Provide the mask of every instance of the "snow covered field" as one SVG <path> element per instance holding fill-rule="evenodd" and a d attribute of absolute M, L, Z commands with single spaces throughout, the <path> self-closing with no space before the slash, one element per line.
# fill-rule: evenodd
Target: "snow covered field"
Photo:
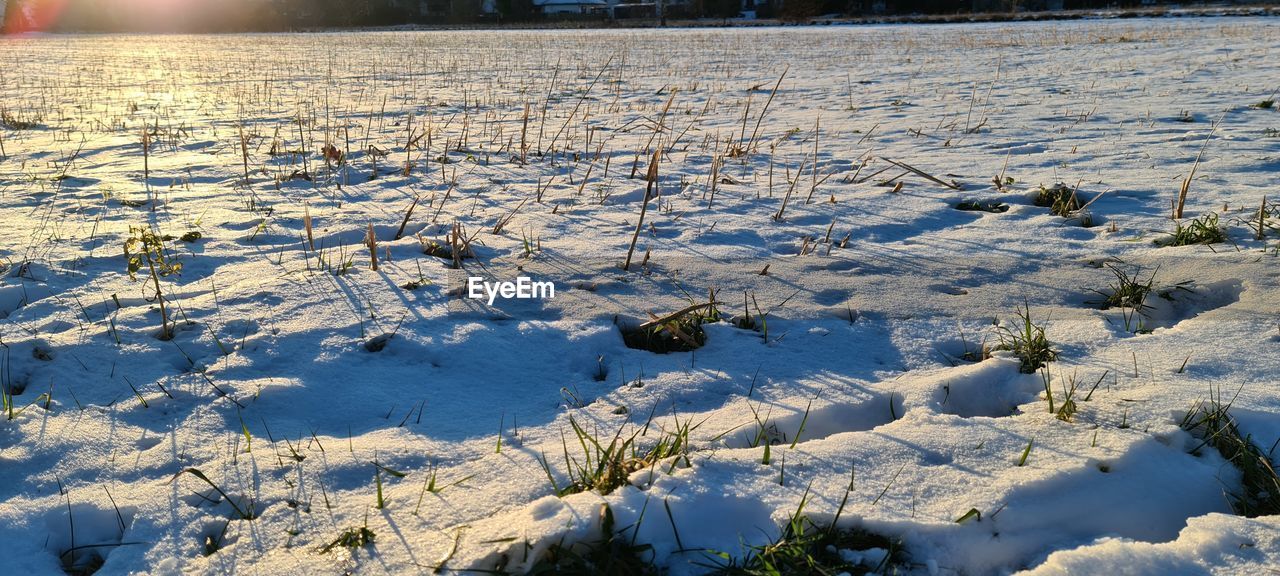
<path fill-rule="evenodd" d="M 731 30 L 371 33 L 194 37 L 66 36 L 0 39 L 0 383 L 0 573 L 55 574 L 551 572 L 691 574 L 752 569 L 791 553 L 815 573 L 984 574 L 1278 574 L 1277 492 L 1266 492 L 1266 461 L 1280 439 L 1280 109 L 1280 22 L 1264 18 Z M 555 298 L 480 302 L 463 298 L 466 277 L 553 282 Z M 636 333 L 638 324 L 717 300 Z M 697 350 L 660 353 L 626 346 L 627 342 Z M 1186 182 L 1182 219 L 1169 218 Z"/>

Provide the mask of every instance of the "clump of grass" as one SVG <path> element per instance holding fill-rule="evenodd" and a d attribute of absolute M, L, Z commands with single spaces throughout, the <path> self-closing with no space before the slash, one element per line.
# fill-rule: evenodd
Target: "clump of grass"
<path fill-rule="evenodd" d="M 1157 290 L 1155 279 L 1158 270 L 1153 272 L 1143 280 L 1141 269 L 1135 269 L 1131 272 L 1117 265 L 1109 263 L 1105 265 L 1115 275 L 1115 282 L 1109 283 L 1106 291 L 1092 290 L 1104 299 L 1088 302 L 1104 310 L 1120 308 L 1123 312 L 1126 330 L 1137 332 L 1145 332 L 1144 321 L 1152 307 L 1146 304 L 1148 296 Z M 1158 296 L 1172 301 L 1172 290 L 1190 291 L 1186 286 L 1189 280 L 1171 285 L 1168 290 L 1159 291 Z"/>
<path fill-rule="evenodd" d="M 1222 119 L 1220 116 L 1219 120 L 1214 122 L 1208 135 L 1205 139 L 1193 163 L 1190 171 L 1181 184 L 1178 195 L 1172 203 L 1172 218 L 1176 221 L 1182 219 L 1184 212 L 1185 204 L 1189 194 L 1189 189 L 1196 175 L 1198 167 L 1205 151 Z"/>
<path fill-rule="evenodd" d="M 899 541 L 860 528 L 836 528 L 839 515 L 828 526 L 819 526 L 804 511 L 809 499 L 807 490 L 797 509 L 783 527 L 782 534 L 777 541 L 764 545 L 752 547 L 748 557 L 740 562 L 723 552 L 712 552 L 719 560 L 712 573 L 724 576 L 834 575 L 839 574 L 859 575 L 892 573 L 905 562 Z M 856 552 L 847 555 L 845 551 Z M 877 561 L 874 555 L 881 555 Z"/>
<path fill-rule="evenodd" d="M 435 257 L 447 260 L 452 260 L 452 253 L 448 246 L 436 240 L 426 240 L 420 237 L 419 238 L 424 254 Z"/>
<path fill-rule="evenodd" d="M 1070 217 L 1084 206 L 1077 197 L 1077 189 L 1058 183 L 1048 188 L 1041 185 L 1033 202 L 1036 206 L 1049 208 L 1052 214 L 1064 217 Z"/>
<path fill-rule="evenodd" d="M 18 417 L 26 409 L 16 409 L 15 395 L 20 391 L 17 387 L 10 387 L 6 382 L 0 386 L 0 411 L 6 421 L 12 421 Z"/>
<path fill-rule="evenodd" d="M 1158 245 L 1168 247 L 1185 246 L 1189 245 L 1222 243 L 1228 239 L 1224 228 L 1220 225 L 1218 213 L 1210 212 L 1185 224 L 1181 222 L 1176 222 L 1176 227 L 1169 237 L 1155 241 Z"/>
<path fill-rule="evenodd" d="M 1202 438 L 1203 442 L 1193 452 L 1207 446 L 1217 449 L 1224 459 L 1241 471 L 1241 489 L 1228 495 L 1231 506 L 1237 514 L 1248 517 L 1270 516 L 1280 514 L 1280 477 L 1277 473 L 1275 464 L 1261 448 L 1252 442 L 1252 438 L 1242 434 L 1230 412 L 1231 402 L 1222 404 L 1220 393 L 1217 398 L 1198 402 L 1186 415 L 1181 424 L 1182 428 Z"/>
<path fill-rule="evenodd" d="M 16 114 L 7 109 L 0 109 L 0 127 L 5 129 L 17 131 L 24 130 L 32 130 L 40 127 L 40 118 L 36 117 L 23 117 Z"/>
<path fill-rule="evenodd" d="M 451 268 L 460 270 L 462 260 L 475 258 L 475 254 L 472 248 L 472 241 L 476 235 L 468 236 L 461 224 L 455 223 L 445 238 L 444 242 L 433 240 L 427 240 L 419 234 L 418 239 L 424 254 L 450 261 Z"/>
<path fill-rule="evenodd" d="M 988 201 L 966 200 L 955 205 L 955 209 L 963 211 L 979 211 L 993 213 L 1003 213 L 1009 210 L 1009 205 L 996 201 Z"/>
<path fill-rule="evenodd" d="M 642 229 L 648 205 L 654 193 L 654 189 L 657 184 L 658 176 L 658 168 L 661 157 L 661 151 L 659 150 L 654 152 L 648 169 L 645 196 L 641 204 L 641 209 L 635 230 L 628 250 L 626 259 L 623 265 L 623 270 L 628 271 L 633 257 L 639 234 Z"/>
<path fill-rule="evenodd" d="M 354 260 L 355 256 L 354 252 L 348 253 L 346 247 L 340 244 L 336 249 L 337 254 L 335 259 L 334 250 L 327 250 L 322 246 L 318 252 L 314 252 L 316 259 L 316 269 L 329 272 L 336 276 L 344 276 L 351 272 L 354 268 Z M 307 267 L 310 268 L 310 262 Z"/>
<path fill-rule="evenodd" d="M 763 340 L 767 343 L 769 338 L 768 316 L 785 305 L 800 292 L 797 291 L 766 311 L 761 308 L 753 292 L 750 296 L 750 301 L 756 311 L 753 316 L 748 307 L 748 295 L 744 291 L 743 306 L 743 314 L 729 319 L 730 323 L 741 329 L 760 332 Z M 765 276 L 768 269 L 768 264 L 760 274 Z M 718 319 L 718 310 L 713 314 Z"/>
<path fill-rule="evenodd" d="M 1039 206 L 1049 208 L 1052 214 L 1075 221 L 1079 225 L 1086 228 L 1094 227 L 1093 215 L 1086 209 L 1106 193 L 1099 194 L 1087 202 L 1081 201 L 1079 185 L 1072 187 L 1059 183 L 1050 188 L 1040 187 L 1034 202 Z"/>
<path fill-rule="evenodd" d="M 1148 295 L 1155 289 L 1155 270 L 1143 281 L 1140 269 L 1134 269 L 1132 273 L 1114 264 L 1109 263 L 1105 265 L 1115 277 L 1115 282 L 1109 283 L 1107 291 L 1093 291 L 1102 296 L 1104 300 L 1092 302 L 1104 310 L 1115 308 L 1130 308 L 1142 313 L 1151 308 L 1145 302 Z"/>
<path fill-rule="evenodd" d="M 651 556 L 652 544 L 636 544 L 634 537 L 629 539 L 622 536 L 622 532 L 614 529 L 615 521 L 611 508 L 606 504 L 601 505 L 601 532 L 598 540 L 573 543 L 558 542 L 550 546 L 541 558 L 539 558 L 525 575 L 542 575 L 546 574 L 591 576 L 600 574 L 634 576 L 657 576 L 664 572 L 645 556 Z M 639 529 L 637 525 L 633 530 L 633 535 Z"/>
<path fill-rule="evenodd" d="M 713 300 L 705 303 L 695 304 L 662 317 L 650 314 L 652 320 L 633 327 L 621 327 L 624 343 L 628 348 L 646 350 L 661 354 L 672 352 L 683 352 L 695 350 L 706 343 L 706 334 L 702 327 L 706 323 L 720 320 L 720 313 L 717 308 L 718 302 Z"/>
<path fill-rule="evenodd" d="M 659 463 L 669 462 L 665 469 L 669 473 L 679 466 L 689 466 L 690 434 L 701 425 L 688 420 L 681 422 L 677 419 L 673 428 L 663 432 L 656 443 L 646 448 L 639 447 L 639 438 L 649 425 L 625 437 L 621 427 L 607 444 L 600 441 L 595 434 L 589 433 L 571 416 L 570 422 L 576 441 L 582 452 L 581 459 L 571 456 L 568 439 L 562 436 L 563 454 L 569 482 L 563 486 L 557 482 L 545 455 L 541 459 L 541 465 L 556 495 L 561 497 L 582 492 L 593 491 L 606 495 L 623 486 L 628 485 L 630 474 L 647 468 L 656 469 Z"/>
<path fill-rule="evenodd" d="M 1280 217 L 1280 203 L 1274 203 L 1268 204 L 1268 198 L 1264 195 L 1260 202 L 1255 216 L 1250 220 L 1244 223 L 1255 232 L 1253 236 L 1255 240 L 1264 241 L 1266 238 L 1268 230 L 1280 230 L 1280 226 L 1267 221 Z"/>
<path fill-rule="evenodd" d="M 415 260 L 415 264 L 417 268 L 417 278 L 401 285 L 400 288 L 410 291 L 414 291 L 428 285 L 432 284 L 431 280 L 426 277 L 422 270 L 421 261 Z"/>
<path fill-rule="evenodd" d="M 1024 308 L 1017 311 L 1018 323 L 1014 328 L 999 326 L 995 332 L 1001 343 L 994 349 L 1013 352 L 1021 361 L 1021 373 L 1033 374 L 1047 363 L 1056 360 L 1059 354 L 1046 337 L 1046 323 L 1037 324 L 1033 321 L 1028 302 L 1024 303 Z"/>
<path fill-rule="evenodd" d="M 335 548 L 340 547 L 351 549 L 359 548 L 374 545 L 376 538 L 376 533 L 368 527 L 366 518 L 365 524 L 359 527 L 354 527 L 344 530 L 337 538 L 321 547 L 318 551 L 323 554 L 328 553 Z"/>
<path fill-rule="evenodd" d="M 153 284 L 161 314 L 161 329 L 158 337 L 162 340 L 170 340 L 173 336 L 173 329 L 170 322 L 170 317 L 161 288 L 160 278 L 176 274 L 182 270 L 182 264 L 173 260 L 167 253 L 163 238 L 148 227 L 130 227 L 131 235 L 124 244 L 124 253 L 128 260 L 127 271 L 131 279 L 137 281 L 137 273 L 145 268 Z"/>
<path fill-rule="evenodd" d="M 1076 399 L 1079 388 L 1075 374 L 1070 376 L 1065 384 L 1060 384 L 1062 399 L 1061 403 L 1055 403 L 1052 375 L 1047 368 L 1040 371 L 1049 411 L 1058 419 L 1070 423 L 1078 410 Z"/>
<path fill-rule="evenodd" d="M 959 333 L 963 349 L 963 352 L 960 357 L 963 360 L 969 362 L 980 362 L 991 358 L 991 349 L 985 339 L 975 347 L 971 347 L 969 342 L 964 333 L 963 327 L 959 327 Z"/>
<path fill-rule="evenodd" d="M 442 493 L 445 489 L 461 485 L 475 476 L 474 474 L 465 476 L 449 482 L 438 481 L 437 471 L 434 463 L 430 468 L 429 474 L 424 480 L 413 514 L 416 516 L 420 515 L 421 506 L 426 493 L 438 494 Z"/>

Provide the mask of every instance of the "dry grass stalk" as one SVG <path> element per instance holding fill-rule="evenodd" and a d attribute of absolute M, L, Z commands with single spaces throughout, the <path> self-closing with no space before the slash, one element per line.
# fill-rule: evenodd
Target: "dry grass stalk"
<path fill-rule="evenodd" d="M 661 112 L 653 133 L 652 133 L 643 150 L 643 154 L 648 154 L 652 148 L 654 140 L 662 133 L 665 127 L 666 118 L 677 94 L 677 90 L 672 89 L 671 93 Z M 633 166 L 632 176 L 633 178 L 637 167 Z M 636 161 L 638 164 L 639 155 L 637 155 Z"/>
<path fill-rule="evenodd" d="M 722 161 L 719 156 L 715 156 L 712 160 L 710 179 L 710 195 L 708 205 L 708 210 L 712 207 L 720 177 L 719 173 L 720 171 Z"/>
<path fill-rule="evenodd" d="M 585 90 L 575 105 L 569 116 L 556 134 L 551 139 L 549 147 L 553 149 L 557 141 L 576 115 L 582 104 L 587 98 L 598 81 L 611 64 L 614 57 L 610 56 L 599 72 Z"/>
<path fill-rule="evenodd" d="M 1197 155 L 1190 172 L 1186 178 L 1182 182 L 1179 193 L 1173 207 L 1172 215 L 1172 219 L 1178 220 L 1183 218 L 1185 203 L 1189 192 L 1189 188 L 1195 176 L 1205 150 L 1207 146 L 1222 119 L 1221 116 L 1218 121 L 1215 121 L 1211 127 L 1211 131 L 1206 137 Z"/>
<path fill-rule="evenodd" d="M 741 149 L 741 153 L 745 153 L 754 149 L 758 140 L 758 135 L 761 124 L 767 113 L 768 109 L 789 69 L 789 65 L 784 70 L 771 92 L 761 112 L 761 114 L 757 119 L 751 138 L 745 147 Z"/>
<path fill-rule="evenodd" d="M 655 188 L 658 176 L 658 165 L 662 151 L 654 151 L 648 170 L 645 195 L 642 201 L 641 211 L 633 235 L 624 265 L 623 267 L 624 271 L 629 271 L 629 268 L 638 238 L 638 236 L 643 226 L 644 218 L 647 211 L 647 206 L 652 196 L 653 189 Z"/>
<path fill-rule="evenodd" d="M 812 184 L 810 192 L 806 200 L 806 204 L 810 203 L 815 190 L 819 186 L 818 177 L 818 160 L 820 133 L 820 116 L 815 118 L 813 159 L 814 159 L 811 169 Z"/>
<path fill-rule="evenodd" d="M 794 191 L 804 169 L 807 158 L 802 160 L 802 161 L 794 179 L 790 181 L 790 185 L 782 203 L 778 211 L 773 216 L 773 220 L 778 221 L 782 221 L 784 217 L 785 212 L 789 199 Z"/>
<path fill-rule="evenodd" d="M 239 128 L 239 133 L 242 156 L 244 178 L 247 185 L 249 181 L 249 166 L 247 144 L 247 140 L 242 123 Z"/>
<path fill-rule="evenodd" d="M 504 217 L 500 218 L 494 226 L 492 230 L 492 234 L 496 235 L 500 234 L 525 204 L 528 199 L 526 198 L 519 203 L 514 210 Z"/>
<path fill-rule="evenodd" d="M 150 128 L 144 124 L 141 140 L 144 158 L 144 185 L 149 197 L 151 192 L 149 173 L 149 154 L 151 146 L 151 137 Z"/>
<path fill-rule="evenodd" d="M 403 175 L 406 177 L 410 176 L 412 167 L 411 152 L 413 144 L 413 125 L 414 115 L 411 113 L 408 118 L 407 125 L 407 133 L 405 149 L 405 162 L 403 170 Z"/>
<path fill-rule="evenodd" d="M 398 229 L 394 237 L 395 241 L 401 238 L 415 208 L 420 201 L 420 196 L 415 196 L 411 204 L 407 210 L 399 228 Z"/>
<path fill-rule="evenodd" d="M 673 313 L 660 317 L 649 311 L 650 320 L 640 325 L 638 330 L 648 330 L 661 327 L 669 330 L 679 338 L 696 347 L 700 345 L 676 326 L 679 320 L 691 313 L 708 308 L 713 308 L 724 303 L 713 300 L 704 303 L 694 304 Z"/>
<path fill-rule="evenodd" d="M 962 188 L 958 183 L 952 182 L 945 182 L 923 171 L 906 164 L 883 157 L 879 157 L 883 160 L 935 183 L 953 190 L 959 190 Z"/>
<path fill-rule="evenodd" d="M 377 238 L 372 223 L 367 224 L 366 245 L 369 250 L 372 271 L 378 271 L 377 244 Z"/>
<path fill-rule="evenodd" d="M 312 218 L 309 212 L 309 206 L 304 203 L 304 214 L 303 221 L 306 237 L 311 251 L 315 252 L 315 246 L 313 232 Z"/>
<path fill-rule="evenodd" d="M 527 163 L 527 153 L 528 149 L 526 137 L 527 138 L 528 125 L 530 110 L 530 105 L 526 102 L 525 104 L 522 124 L 520 146 L 520 161 L 522 165 Z"/>
<path fill-rule="evenodd" d="M 1265 237 L 1265 230 L 1267 211 L 1266 196 L 1264 195 L 1260 204 L 1258 215 L 1258 225 L 1255 237 L 1256 240 L 1263 240 Z"/>

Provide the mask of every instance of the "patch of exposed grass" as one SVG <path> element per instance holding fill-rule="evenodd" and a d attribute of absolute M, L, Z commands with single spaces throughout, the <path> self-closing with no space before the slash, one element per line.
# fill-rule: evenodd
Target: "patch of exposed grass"
<path fill-rule="evenodd" d="M 359 527 L 354 527 L 344 530 L 337 538 L 321 547 L 319 550 L 322 554 L 327 553 L 338 547 L 342 547 L 350 549 L 360 548 L 372 545 L 376 542 L 376 533 L 367 527 L 367 523 Z"/>
<path fill-rule="evenodd" d="M 1176 222 L 1176 229 L 1171 233 L 1170 237 L 1156 241 L 1157 244 L 1166 247 L 1171 247 L 1201 244 L 1211 244 L 1224 242 L 1228 239 L 1224 228 L 1220 225 L 1218 213 L 1210 212 L 1198 218 L 1192 220 L 1188 223 Z"/>
<path fill-rule="evenodd" d="M 1071 422 L 1078 410 L 1077 396 L 1080 390 L 1075 373 L 1066 378 L 1066 383 L 1060 381 L 1057 385 L 1061 398 L 1060 402 L 1055 402 L 1054 391 L 1054 382 L 1050 372 L 1047 368 L 1040 371 L 1049 411 L 1058 419 L 1067 422 Z M 1100 378 L 1088 395 L 1086 400 L 1101 383 Z"/>
<path fill-rule="evenodd" d="M 417 237 L 424 254 L 445 260 L 450 261 L 450 267 L 454 269 L 462 269 L 462 260 L 475 259 L 476 255 L 472 247 L 472 243 L 476 234 L 468 235 L 461 224 L 455 223 L 445 237 L 443 242 L 434 240 L 428 240 L 419 235 Z"/>
<path fill-rule="evenodd" d="M 1144 321 L 1152 307 L 1145 302 L 1154 291 L 1161 297 L 1172 301 L 1173 290 L 1191 291 L 1188 287 L 1189 281 L 1180 282 L 1158 290 L 1155 279 L 1158 269 L 1143 279 L 1142 270 L 1136 268 L 1130 271 L 1111 263 L 1105 264 L 1115 277 L 1115 282 L 1109 283 L 1106 291 L 1092 290 L 1104 298 L 1089 302 L 1103 310 L 1120 309 L 1124 312 L 1125 329 L 1134 332 L 1145 332 Z"/>
<path fill-rule="evenodd" d="M 30 116 L 24 117 L 14 113 L 7 109 L 0 109 L 0 128 L 11 130 L 32 130 L 41 127 L 41 118 Z"/>
<path fill-rule="evenodd" d="M 706 335 L 702 327 L 703 324 L 720 320 L 721 316 L 717 308 L 718 302 L 712 301 L 702 304 L 695 304 L 663 317 L 650 314 L 652 320 L 633 327 L 620 327 L 626 347 L 660 353 L 693 351 L 706 343 Z"/>
<path fill-rule="evenodd" d="M 527 576 L 544 575 L 576 575 L 589 576 L 600 575 L 623 576 L 657 576 L 665 572 L 652 563 L 651 544 L 637 544 L 634 538 L 624 538 L 621 531 L 615 531 L 613 513 L 607 503 L 601 506 L 601 535 L 597 540 L 568 544 L 562 541 L 551 545 L 526 573 Z"/>
<path fill-rule="evenodd" d="M 834 525 L 840 515 L 828 526 L 819 526 L 804 512 L 809 496 L 807 492 L 783 529 L 781 537 L 777 541 L 764 545 L 752 547 L 748 556 L 740 562 L 725 552 L 713 552 L 718 562 L 712 573 L 723 576 L 766 576 L 834 575 L 841 574 L 858 575 L 891 573 L 905 562 L 899 541 L 858 528 L 838 528 Z"/>
<path fill-rule="evenodd" d="M 964 344 L 965 349 L 960 358 L 967 362 L 981 362 L 991 358 L 990 349 L 984 341 L 976 348 L 969 348 L 967 343 Z"/>
<path fill-rule="evenodd" d="M 1045 322 L 1038 324 L 1033 321 L 1028 303 L 1024 303 L 1024 308 L 1017 311 L 1018 323 L 1014 328 L 999 326 L 995 332 L 1001 343 L 994 349 L 1013 352 L 1021 361 L 1021 373 L 1033 374 L 1047 363 L 1056 360 L 1059 354 L 1052 346 L 1051 342 L 1047 339 Z"/>
<path fill-rule="evenodd" d="M 1103 300 L 1090 302 L 1105 310 L 1115 308 L 1130 308 L 1142 313 L 1151 308 L 1145 302 L 1147 297 L 1155 288 L 1155 277 L 1157 271 L 1153 271 L 1143 281 L 1141 269 L 1135 269 L 1131 272 L 1112 263 L 1107 263 L 1106 266 L 1115 277 L 1115 282 L 1109 283 L 1106 291 L 1093 290 L 1098 294 L 1103 296 Z"/>
<path fill-rule="evenodd" d="M 955 205 L 955 209 L 963 211 L 979 211 L 993 213 L 1003 213 L 1009 210 L 1009 205 L 996 201 L 988 201 L 966 200 Z"/>
<path fill-rule="evenodd" d="M 174 337 L 174 329 L 170 321 L 170 312 L 166 304 L 166 297 L 162 292 L 160 279 L 180 273 L 183 265 L 171 256 L 164 243 L 164 238 L 148 227 L 134 227 L 130 226 L 131 235 L 124 244 L 124 253 L 128 261 L 127 271 L 131 279 L 137 281 L 139 271 L 146 271 L 154 287 L 155 300 L 159 306 L 161 314 L 161 327 L 158 338 L 167 341 Z"/>
<path fill-rule="evenodd" d="M 663 462 L 668 473 L 680 466 L 689 466 L 690 434 L 701 425 L 688 420 L 682 422 L 677 419 L 673 428 L 662 432 L 657 442 L 645 448 L 641 448 L 639 439 L 649 427 L 649 424 L 627 436 L 621 427 L 606 444 L 571 417 L 570 422 L 576 444 L 581 450 L 581 457 L 571 456 L 568 437 L 562 435 L 563 456 L 569 482 L 563 486 L 558 482 L 545 455 L 541 459 L 542 467 L 556 495 L 561 497 L 582 492 L 593 491 L 606 495 L 623 486 L 628 485 L 631 474 L 647 468 L 656 469 Z"/>
<path fill-rule="evenodd" d="M 1234 493 L 1228 493 L 1228 498 L 1233 509 L 1237 514 L 1248 517 L 1270 516 L 1280 514 L 1280 477 L 1277 473 L 1275 464 L 1261 448 L 1252 442 L 1252 438 L 1242 434 L 1230 412 L 1231 402 L 1222 403 L 1220 393 L 1218 397 L 1196 403 L 1183 419 L 1180 427 L 1202 438 L 1203 442 L 1193 452 L 1207 446 L 1213 447 L 1229 462 L 1241 472 L 1241 488 Z"/>
<path fill-rule="evenodd" d="M 1076 189 L 1060 183 L 1048 188 L 1040 186 L 1034 201 L 1035 206 L 1050 208 L 1052 214 L 1064 217 L 1069 217 L 1082 208 L 1083 205 L 1078 198 Z"/>

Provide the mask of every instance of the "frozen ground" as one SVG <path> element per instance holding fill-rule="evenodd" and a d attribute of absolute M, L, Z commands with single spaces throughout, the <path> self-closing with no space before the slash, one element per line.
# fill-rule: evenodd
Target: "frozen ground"
<path fill-rule="evenodd" d="M 1280 89 L 1280 23 L 1266 18 L 993 25 L 618 32 L 383 33 L 194 37 L 37 37 L 0 40 L 0 340 L 0 381 L 12 406 L 0 424 L 0 572 L 33 574 L 118 573 L 378 574 L 530 569 L 558 544 L 598 541 L 607 516 L 619 540 L 675 575 L 748 562 L 800 507 L 815 526 L 837 525 L 893 540 L 898 551 L 839 549 L 848 570 L 932 574 L 1262 574 L 1280 567 L 1280 519 L 1233 514 L 1242 473 L 1180 424 L 1194 403 L 1220 397 L 1263 453 L 1280 441 L 1280 233 L 1280 111 L 1256 106 Z M 635 435 L 642 449 L 692 421 L 689 454 L 633 473 L 628 487 L 557 497 L 542 460 L 561 489 L 585 451 L 569 419 L 602 441 Z M 619 328 L 705 300 L 714 288 L 725 316 L 753 316 L 757 330 L 708 323 L 702 349 L 662 354 L 625 347 Z M 423 241 L 445 243 L 455 221 L 473 241 L 467 271 L 503 280 L 524 274 L 557 284 L 556 299 L 480 305 L 456 298 L 460 272 L 423 251 Z M 999 342 L 993 319 L 1010 328 L 1025 301 L 1060 356 L 1046 367 L 1057 410 L 1073 377 L 1082 388 L 1067 419 L 1051 414 L 1041 374 L 1024 374 L 1008 351 L 976 363 L 962 357 Z M 157 230 L 180 271 L 159 280 L 176 337 L 159 340 L 161 315 L 146 265 L 132 281 L 123 248 L 133 226 Z M 1218 213 L 1228 242 L 1166 248 L 1172 203 L 1200 151 L 1182 222 Z M 1156 278 L 1142 314 L 1093 304 L 1115 279 L 1105 263 Z M 1033 203 L 1038 188 L 1077 185 L 1084 211 L 1065 218 Z M 644 200 L 650 151 L 663 151 L 631 271 L 620 270 Z M 365 526 L 377 536 L 370 546 L 324 548 L 348 529 Z M 965 200 L 1007 205 L 1003 213 L 955 210 Z M 377 236 L 379 270 L 371 270 L 365 234 Z"/>

